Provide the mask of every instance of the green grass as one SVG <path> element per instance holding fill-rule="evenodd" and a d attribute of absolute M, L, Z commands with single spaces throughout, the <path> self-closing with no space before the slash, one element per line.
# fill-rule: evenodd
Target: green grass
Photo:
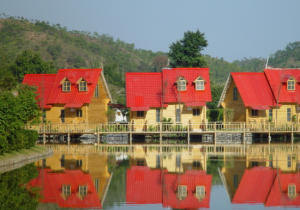
<path fill-rule="evenodd" d="M 4 153 L 3 155 L 0 155 L 0 160 L 10 159 L 11 158 L 21 155 L 29 155 L 37 153 L 43 153 L 48 150 L 47 149 L 47 148 L 39 146 L 35 146 L 28 149 L 22 149 L 18 151 L 12 151 L 8 153 Z"/>

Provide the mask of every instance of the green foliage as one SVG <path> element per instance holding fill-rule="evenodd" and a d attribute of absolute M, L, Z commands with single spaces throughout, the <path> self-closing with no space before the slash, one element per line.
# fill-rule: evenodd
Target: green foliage
<path fill-rule="evenodd" d="M 104 66 L 104 74 L 106 79 L 109 83 L 124 87 L 125 87 L 125 82 L 123 78 L 124 78 L 122 72 L 117 63 L 113 63 Z"/>
<path fill-rule="evenodd" d="M 212 102 L 208 102 L 207 105 L 210 109 L 216 109 L 221 95 L 224 87 L 224 85 L 219 84 L 211 83 L 211 90 L 212 98 Z"/>
<path fill-rule="evenodd" d="M 48 50 L 47 48 L 48 52 L 52 55 L 53 60 L 57 60 L 62 51 L 62 49 L 61 45 L 56 45 L 54 46 L 48 46 Z"/>
<path fill-rule="evenodd" d="M 223 113 L 225 117 L 226 122 L 231 122 L 233 120 L 234 116 L 234 110 L 230 108 L 224 108 L 224 112 Z"/>
<path fill-rule="evenodd" d="M 206 115 L 208 119 L 209 122 L 219 121 L 223 121 L 223 115 L 224 109 L 207 109 L 207 111 Z"/>
<path fill-rule="evenodd" d="M 8 172 L 4 173 L 0 175 L 0 188 L 2 189 L 0 192 L 0 204 L 1 202 L 0 208 L 1 210 L 12 209 L 24 210 L 33 209 L 37 209 L 39 195 L 38 190 L 35 188 L 24 187 L 26 186 L 24 185 L 34 178 L 38 176 L 38 172 L 36 168 L 33 163 L 32 164 L 26 165 L 21 168 Z"/>
<path fill-rule="evenodd" d="M 16 78 L 21 82 L 23 79 L 25 74 L 32 74 L 51 73 L 55 73 L 56 71 L 54 66 L 52 62 L 47 62 L 42 60 L 42 59 L 38 53 L 34 53 L 30 50 L 25 50 L 22 54 L 18 55 L 15 60 L 9 68 Z"/>
<path fill-rule="evenodd" d="M 204 67 L 208 66 L 203 56 L 200 52 L 208 45 L 207 41 L 204 36 L 204 33 L 201 33 L 198 29 L 196 32 L 188 31 L 184 33 L 184 38 L 171 44 L 170 46 L 170 50 L 168 54 L 171 60 L 170 64 L 172 68 L 173 67 Z"/>
<path fill-rule="evenodd" d="M 222 158 L 223 157 L 210 157 L 208 161 L 207 162 L 207 174 L 211 174 L 213 177 L 212 184 L 215 185 L 222 185 L 222 181 L 219 175 L 218 168 L 220 168 L 220 169 L 224 166 L 224 162 Z"/>

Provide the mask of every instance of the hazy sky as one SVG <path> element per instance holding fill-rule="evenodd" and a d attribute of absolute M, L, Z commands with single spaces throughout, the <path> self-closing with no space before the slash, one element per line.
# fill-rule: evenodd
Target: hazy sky
<path fill-rule="evenodd" d="M 28 19 L 35 19 L 47 21 L 51 23 L 59 23 L 71 30 L 96 31 L 100 34 L 106 33 L 129 43 L 134 43 L 136 48 L 140 48 L 148 50 L 168 52 L 171 43 L 182 38 L 185 31 L 189 30 L 194 31 L 198 29 L 204 33 L 209 45 L 203 52 L 214 57 L 222 57 L 229 62 L 246 57 L 266 57 L 280 49 L 284 49 L 289 42 L 300 41 L 300 0 L 184 0 L 87 0 L 0 0 L 0 12 L 13 16 L 22 16 Z"/>

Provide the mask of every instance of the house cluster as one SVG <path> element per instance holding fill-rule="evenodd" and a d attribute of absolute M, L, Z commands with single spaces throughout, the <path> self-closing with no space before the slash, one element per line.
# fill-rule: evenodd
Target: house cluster
<path fill-rule="evenodd" d="M 126 73 L 126 100 L 130 120 L 136 124 L 152 123 L 165 121 L 196 124 L 207 122 L 206 109 L 207 102 L 212 101 L 209 73 L 209 68 L 165 68 L 159 73 Z M 298 121 L 299 102 L 298 89 L 300 85 L 300 69 L 289 69 L 267 68 L 261 73 L 243 72 L 230 73 L 220 99 L 218 106 L 231 111 L 224 114 L 224 122 L 257 122 L 268 121 L 285 122 Z M 39 107 L 44 111 L 44 120 L 48 122 L 57 123 L 71 122 L 76 123 L 98 123 L 107 122 L 106 112 L 108 104 L 113 102 L 101 69 L 60 69 L 57 74 L 27 74 L 23 80 L 24 84 L 38 86 Z M 116 114 L 117 121 L 126 121 L 118 108 Z"/>

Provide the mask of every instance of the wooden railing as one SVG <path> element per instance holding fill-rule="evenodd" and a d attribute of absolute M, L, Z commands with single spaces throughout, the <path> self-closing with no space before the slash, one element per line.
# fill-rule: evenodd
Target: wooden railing
<path fill-rule="evenodd" d="M 116 123 L 81 123 L 77 124 L 73 123 L 66 123 L 31 125 L 27 125 L 26 128 L 36 130 L 40 133 L 98 133 L 102 134 L 109 133 L 173 133 L 209 133 L 226 132 L 235 133 L 233 132 L 242 133 L 253 132 L 278 133 L 289 132 L 300 133 L 300 123 L 253 123 L 255 122 L 247 123 L 194 123 L 190 122 L 184 123 L 153 123 L 145 122 L 141 124 L 133 122 L 131 123 L 120 124 Z M 134 129 L 138 127 L 142 129 Z"/>

